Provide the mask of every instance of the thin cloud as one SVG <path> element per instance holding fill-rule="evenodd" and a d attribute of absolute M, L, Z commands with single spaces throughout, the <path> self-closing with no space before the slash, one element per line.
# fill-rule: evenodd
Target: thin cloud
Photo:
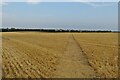
<path fill-rule="evenodd" d="M 40 0 L 27 0 L 27 3 L 34 4 L 38 4 L 42 1 Z"/>
<path fill-rule="evenodd" d="M 119 2 L 119 0 L 71 0 L 69 1 L 76 2 Z"/>
<path fill-rule="evenodd" d="M 43 2 L 119 2 L 119 0 L 0 0 L 0 1 L 9 2 L 28 2 L 37 3 L 42 1 Z"/>
<path fill-rule="evenodd" d="M 37 4 L 41 2 L 84 2 L 82 3 L 90 5 L 94 7 L 105 6 L 110 6 L 114 5 L 114 2 L 118 2 L 120 0 L 108 0 L 110 1 L 106 0 L 27 0 L 28 3 L 33 4 Z M 112 3 L 107 4 L 105 3 L 110 2 Z M 94 2 L 98 2 L 99 3 L 94 3 Z"/>
<path fill-rule="evenodd" d="M 113 4 L 111 1 L 110 3 L 106 2 L 82 2 L 85 4 L 95 7 L 99 7 L 110 6 L 115 5 L 114 1 Z"/>
<path fill-rule="evenodd" d="M 2 1 L 4 0 L 0 0 L 0 5 L 7 5 L 7 3 L 5 2 Z"/>

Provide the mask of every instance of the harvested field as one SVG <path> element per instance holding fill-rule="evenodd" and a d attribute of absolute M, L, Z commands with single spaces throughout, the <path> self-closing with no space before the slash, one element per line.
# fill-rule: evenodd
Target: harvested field
<path fill-rule="evenodd" d="M 89 62 L 93 68 L 94 68 L 98 75 L 96 76 L 101 77 L 105 77 L 110 78 L 119 76 L 118 75 L 118 34 L 116 33 L 84 33 L 82 34 L 74 34 L 75 38 L 80 46 L 81 46 L 85 54 L 89 61 Z"/>
<path fill-rule="evenodd" d="M 2 36 L 2 43 L 3 41 L 2 48 L 2 63 L 3 75 L 1 75 L 5 78 L 56 78 L 85 78 L 104 77 L 109 78 L 113 77 L 117 77 L 117 73 L 118 69 L 117 65 L 118 49 L 118 37 L 117 33 L 51 33 L 31 32 L 4 32 Z"/>
<path fill-rule="evenodd" d="M 2 79 L 2 33 L 0 33 L 0 79 Z"/>
<path fill-rule="evenodd" d="M 68 36 L 66 35 L 57 34 L 39 33 L 30 32 L 26 33 L 22 32 L 14 32 L 12 33 L 3 33 L 3 67 L 3 76 L 5 76 L 7 78 L 11 78 L 18 77 L 16 78 L 22 77 L 26 78 L 28 77 L 35 78 L 46 77 L 44 78 L 53 76 L 52 75 L 52 73 L 55 69 L 55 65 L 56 66 L 58 62 L 57 62 L 59 58 L 58 58 L 61 53 L 63 53 L 64 49 L 64 48 L 67 43 Z"/>

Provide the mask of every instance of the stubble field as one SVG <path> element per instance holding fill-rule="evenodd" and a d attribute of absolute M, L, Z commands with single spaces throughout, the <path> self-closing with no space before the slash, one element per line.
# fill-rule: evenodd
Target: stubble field
<path fill-rule="evenodd" d="M 31 32 L 4 32 L 6 33 L 2 33 L 2 68 L 3 72 L 2 74 L 3 78 L 54 78 L 67 78 L 90 78 L 99 77 L 114 78 L 118 76 L 118 48 L 118 34 L 116 33 L 51 33 Z"/>

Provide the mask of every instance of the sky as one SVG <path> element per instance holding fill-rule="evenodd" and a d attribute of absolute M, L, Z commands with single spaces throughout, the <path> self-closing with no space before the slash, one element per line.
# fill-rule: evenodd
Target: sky
<path fill-rule="evenodd" d="M 78 2 L 38 2 L 33 2 L 29 0 L 29 2 L 9 2 L 5 3 L 2 7 L 2 26 L 5 27 L 25 28 L 48 28 L 65 29 L 73 29 L 92 30 L 118 30 L 118 3 L 116 2 Z"/>

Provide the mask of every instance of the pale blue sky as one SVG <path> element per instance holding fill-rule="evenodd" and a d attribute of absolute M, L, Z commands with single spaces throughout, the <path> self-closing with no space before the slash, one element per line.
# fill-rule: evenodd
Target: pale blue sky
<path fill-rule="evenodd" d="M 3 12 L 2 10 L 3 16 L 2 20 L 3 22 L 3 27 L 8 27 L 25 28 L 56 28 L 73 29 L 77 29 L 102 30 L 117 30 L 118 28 L 118 4 L 116 1 L 115 3 L 111 2 L 107 2 L 103 3 L 99 2 L 89 3 L 83 2 L 85 3 L 79 2 L 41 2 L 38 4 L 29 4 L 25 2 L 10 2 L 6 5 L 3 5 Z"/>

